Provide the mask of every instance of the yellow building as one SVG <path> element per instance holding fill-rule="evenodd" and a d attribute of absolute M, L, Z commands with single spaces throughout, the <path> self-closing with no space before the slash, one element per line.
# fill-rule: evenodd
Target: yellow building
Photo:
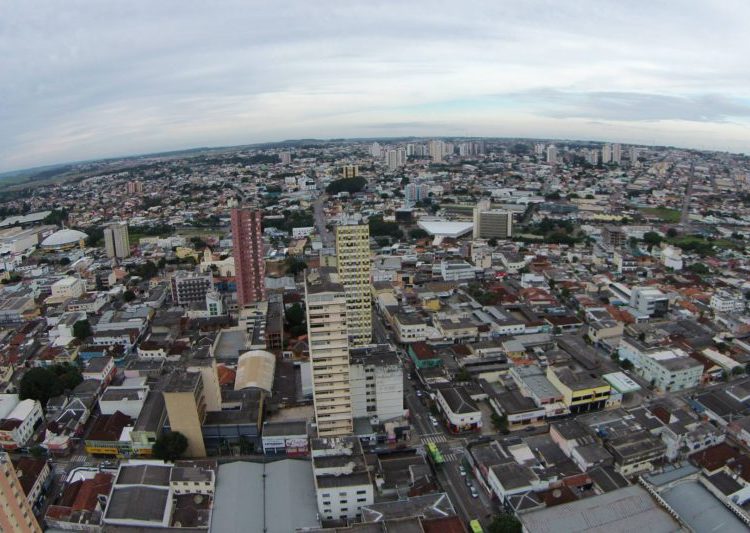
<path fill-rule="evenodd" d="M 575 371 L 566 366 L 551 366 L 547 368 L 546 377 L 563 396 L 563 402 L 572 414 L 601 409 L 607 405 L 611 392 L 611 387 L 604 379 L 584 370 Z"/>
<path fill-rule="evenodd" d="M 202 431 L 202 426 L 206 413 L 206 401 L 201 372 L 174 372 L 170 376 L 163 392 L 164 399 L 171 430 L 182 433 L 188 439 L 188 447 L 185 454 L 186 457 L 195 458 L 206 457 L 206 451 Z"/>
<path fill-rule="evenodd" d="M 369 239 L 369 227 L 365 225 L 336 226 L 336 250 L 339 280 L 346 290 L 347 304 L 347 322 L 351 347 L 370 344 L 372 337 L 371 295 L 371 265 Z"/>

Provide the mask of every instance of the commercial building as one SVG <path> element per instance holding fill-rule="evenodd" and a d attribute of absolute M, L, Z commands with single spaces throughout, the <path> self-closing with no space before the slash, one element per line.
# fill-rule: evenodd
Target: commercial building
<path fill-rule="evenodd" d="M 61 302 L 67 299 L 76 298 L 85 293 L 86 289 L 85 282 L 80 278 L 72 276 L 67 276 L 51 284 L 51 294 L 50 299 Z"/>
<path fill-rule="evenodd" d="M 372 337 L 371 292 L 371 268 L 369 238 L 369 227 L 365 225 L 336 226 L 336 250 L 339 280 L 346 290 L 347 304 L 347 322 L 351 346 L 359 346 L 369 344 Z"/>
<path fill-rule="evenodd" d="M 353 418 L 376 418 L 380 422 L 399 418 L 404 415 L 404 408 L 403 369 L 397 354 L 386 345 L 379 345 L 374 347 L 360 348 L 353 348 L 350 352 L 350 374 Z"/>
<path fill-rule="evenodd" d="M 163 391 L 163 395 L 166 407 L 171 430 L 181 432 L 188 439 L 188 448 L 185 454 L 188 457 L 206 457 L 206 451 L 202 431 L 202 425 L 206 415 L 206 402 L 201 374 L 197 372 L 173 372 L 168 378 Z"/>
<path fill-rule="evenodd" d="M 359 165 L 344 165 L 342 168 L 342 178 L 354 178 L 359 176 Z"/>
<path fill-rule="evenodd" d="M 0 453 L 0 510 L 0 531 L 10 533 L 41 533 L 41 529 L 35 517 L 29 502 L 9 456 L 5 453 Z"/>
<path fill-rule="evenodd" d="M 611 386 L 603 379 L 587 371 L 576 371 L 566 366 L 555 367 L 549 365 L 546 372 L 546 377 L 552 385 L 562 393 L 563 402 L 572 414 L 604 408 L 611 393 Z"/>
<path fill-rule="evenodd" d="M 445 419 L 448 428 L 451 432 L 456 433 L 467 431 L 476 431 L 481 429 L 482 425 L 482 416 L 481 412 L 474 402 L 469 396 L 465 389 L 459 387 L 453 388 L 437 389 L 436 398 L 437 404 Z"/>
<path fill-rule="evenodd" d="M 710 302 L 710 306 L 715 312 L 734 313 L 743 313 L 746 307 L 746 300 L 742 294 L 743 293 L 734 293 L 724 290 L 717 290 L 711 297 Z"/>
<path fill-rule="evenodd" d="M 233 251 L 236 273 L 237 300 L 239 308 L 266 299 L 265 280 L 265 264 L 261 222 L 262 218 L 262 211 L 244 208 L 236 208 L 231 210 L 231 218 Z"/>
<path fill-rule="evenodd" d="M 631 291 L 630 306 L 642 313 L 651 317 L 661 317 L 666 315 L 669 309 L 669 302 L 668 297 L 657 288 L 649 287 L 636 287 Z"/>
<path fill-rule="evenodd" d="M 103 229 L 104 240 L 107 257 L 112 258 L 125 258 L 130 256 L 130 247 L 128 231 L 128 224 L 118 222 L 109 224 Z"/>
<path fill-rule="evenodd" d="M 506 239 L 512 237 L 512 227 L 513 225 L 512 212 L 498 209 L 492 209 L 491 204 L 489 199 L 483 199 L 478 202 L 473 211 L 473 236 L 475 239 L 482 238 L 487 239 L 491 238 L 502 239 Z"/>
<path fill-rule="evenodd" d="M 37 400 L 26 399 L 19 402 L 17 395 L 11 395 L 15 397 L 15 404 L 11 411 L 0 420 L 0 446 L 6 450 L 14 450 L 24 446 L 31 438 L 35 430 L 43 420 L 43 414 L 41 405 Z"/>
<path fill-rule="evenodd" d="M 353 431 L 352 399 L 350 377 L 349 341 L 347 296 L 344 286 L 338 282 L 338 276 L 330 269 L 308 270 L 305 286 L 305 295 L 310 359 L 312 368 L 313 396 L 318 435 L 322 437 L 348 435 Z"/>

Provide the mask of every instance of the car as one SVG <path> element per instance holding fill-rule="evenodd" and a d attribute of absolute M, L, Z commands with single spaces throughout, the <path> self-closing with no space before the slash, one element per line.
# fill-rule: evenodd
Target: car
<path fill-rule="evenodd" d="M 433 418 L 432 420 L 431 418 L 431 422 L 434 427 L 438 427 L 439 425 L 437 420 Z"/>
<path fill-rule="evenodd" d="M 525 431 L 530 432 L 536 431 L 534 430 L 537 428 L 529 426 L 531 427 L 529 427 L 525 428 Z"/>
<path fill-rule="evenodd" d="M 421 390 L 416 390 L 416 396 L 421 398 L 423 393 L 422 392 Z M 410 377 L 409 379 L 411 379 Z"/>
<path fill-rule="evenodd" d="M 459 466 L 458 469 L 461 476 L 464 477 L 466 476 L 466 471 L 464 467 L 463 466 Z"/>
<path fill-rule="evenodd" d="M 478 492 L 472 485 L 470 488 L 470 493 L 472 498 L 478 498 L 479 496 Z"/>

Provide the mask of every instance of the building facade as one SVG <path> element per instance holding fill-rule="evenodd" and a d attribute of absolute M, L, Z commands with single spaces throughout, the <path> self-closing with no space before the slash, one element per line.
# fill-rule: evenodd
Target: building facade
<path fill-rule="evenodd" d="M 396 353 L 384 346 L 351 349 L 350 375 L 353 417 L 358 418 L 363 417 L 371 418 L 376 417 L 379 422 L 400 418 L 404 415 L 404 407 L 403 368 Z"/>
<path fill-rule="evenodd" d="M 350 342 L 352 346 L 368 345 L 372 337 L 371 294 L 371 268 L 369 238 L 369 227 L 365 225 L 336 226 L 336 249 L 339 281 L 344 285 L 347 301 L 347 323 L 349 330 Z"/>
<path fill-rule="evenodd" d="M 492 209 L 489 199 L 482 199 L 473 210 L 473 236 L 475 239 L 482 238 L 487 239 L 491 238 L 502 239 L 506 239 L 512 237 L 512 225 L 513 221 L 511 212 L 498 209 Z"/>
<path fill-rule="evenodd" d="M 323 437 L 350 435 L 353 430 L 349 348 L 348 311 L 347 299 L 344 286 L 338 283 L 334 272 L 313 270 L 308 273 L 305 285 L 306 305 L 309 350 L 312 369 L 313 396 L 318 436 Z"/>
<path fill-rule="evenodd" d="M 261 211 L 242 208 L 236 208 L 231 210 L 231 219 L 233 246 L 236 274 L 237 298 L 238 306 L 241 308 L 258 301 L 266 300 L 265 281 L 265 265 L 261 223 L 262 217 Z"/>
<path fill-rule="evenodd" d="M 35 517 L 26 495 L 23 490 L 15 469 L 9 456 L 4 453 L 0 453 L 0 531 L 7 533 L 25 533 L 42 531 Z"/>
<path fill-rule="evenodd" d="M 184 372 L 182 373 L 173 373 L 168 380 L 163 393 L 171 430 L 182 433 L 188 439 L 188 448 L 185 454 L 186 457 L 198 458 L 207 456 L 202 431 L 202 425 L 206 415 L 206 402 L 201 373 L 195 372 Z"/>
<path fill-rule="evenodd" d="M 106 255 L 110 258 L 125 258 L 130 256 L 130 247 L 128 231 L 128 227 L 126 223 L 116 223 L 107 224 L 103 231 Z"/>

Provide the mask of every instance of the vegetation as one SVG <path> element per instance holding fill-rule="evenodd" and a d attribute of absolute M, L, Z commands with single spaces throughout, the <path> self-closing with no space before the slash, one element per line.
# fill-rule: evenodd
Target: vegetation
<path fill-rule="evenodd" d="M 410 229 L 409 236 L 413 239 L 423 239 L 429 237 L 429 235 L 424 229 L 420 228 L 415 228 L 411 230 Z"/>
<path fill-rule="evenodd" d="M 188 447 L 188 440 L 181 432 L 171 431 L 162 434 L 156 441 L 153 446 L 153 455 L 158 459 L 169 461 L 174 461 L 182 457 Z"/>
<path fill-rule="evenodd" d="M 127 303 L 131 302 L 136 299 L 136 297 L 135 293 L 131 290 L 126 290 L 123 294 L 123 301 Z"/>
<path fill-rule="evenodd" d="M 39 367 L 28 370 L 24 375 L 21 380 L 19 388 L 19 395 L 21 399 L 29 399 L 38 400 L 44 407 L 50 398 L 60 395 L 66 390 L 72 390 L 83 381 L 82 375 L 77 367 L 69 364 L 60 364 L 49 367 Z"/>
<path fill-rule="evenodd" d="M 641 213 L 647 216 L 658 218 L 666 222 L 671 223 L 676 223 L 680 222 L 681 214 L 679 210 L 662 207 L 655 208 L 640 208 Z"/>
<path fill-rule="evenodd" d="M 81 320 L 74 323 L 73 328 L 73 336 L 77 339 L 82 341 L 91 336 L 93 332 L 90 324 L 88 320 Z"/>
<path fill-rule="evenodd" d="M 694 263 L 685 268 L 691 272 L 700 275 L 706 275 L 710 273 L 710 269 L 703 263 Z"/>
<path fill-rule="evenodd" d="M 157 275 L 159 270 L 158 266 L 151 261 L 146 261 L 145 263 L 137 265 L 128 266 L 128 271 L 131 276 L 137 276 L 145 280 L 147 280 Z"/>
<path fill-rule="evenodd" d="M 507 416 L 503 415 L 502 416 L 493 411 L 491 417 L 491 421 L 496 430 L 497 430 L 504 434 L 508 434 L 509 433 Z"/>
<path fill-rule="evenodd" d="M 522 533 L 522 526 L 516 515 L 509 513 L 502 513 L 495 516 L 493 520 L 487 528 L 488 533 Z"/>
<path fill-rule="evenodd" d="M 302 260 L 295 257 L 288 257 L 285 261 L 287 272 L 295 276 L 300 273 L 304 271 L 308 266 L 306 262 Z"/>
<path fill-rule="evenodd" d="M 290 233 L 294 227 L 309 227 L 314 225 L 314 221 L 312 213 L 309 211 L 293 210 L 285 210 L 282 212 L 283 218 L 264 220 L 263 225 L 265 227 L 272 227 Z"/>
<path fill-rule="evenodd" d="M 356 177 L 352 178 L 344 178 L 333 181 L 326 188 L 326 193 L 331 194 L 337 194 L 341 192 L 346 192 L 353 194 L 364 189 L 367 184 L 366 179 L 361 177 Z"/>
<path fill-rule="evenodd" d="M 541 222 L 528 228 L 528 232 L 532 234 L 542 236 L 545 243 L 563 244 L 572 245 L 580 242 L 582 238 L 575 236 L 578 230 L 571 220 L 551 219 L 545 216 Z"/>
<path fill-rule="evenodd" d="M 292 337 L 296 337 L 303 335 L 307 332 L 305 311 L 299 303 L 295 303 L 286 310 L 285 314 L 288 330 Z"/>
<path fill-rule="evenodd" d="M 391 237 L 395 239 L 399 239 L 403 238 L 403 233 L 398 223 L 384 221 L 382 216 L 378 215 L 370 218 L 368 222 L 371 237 L 372 236 L 383 236 Z"/>

